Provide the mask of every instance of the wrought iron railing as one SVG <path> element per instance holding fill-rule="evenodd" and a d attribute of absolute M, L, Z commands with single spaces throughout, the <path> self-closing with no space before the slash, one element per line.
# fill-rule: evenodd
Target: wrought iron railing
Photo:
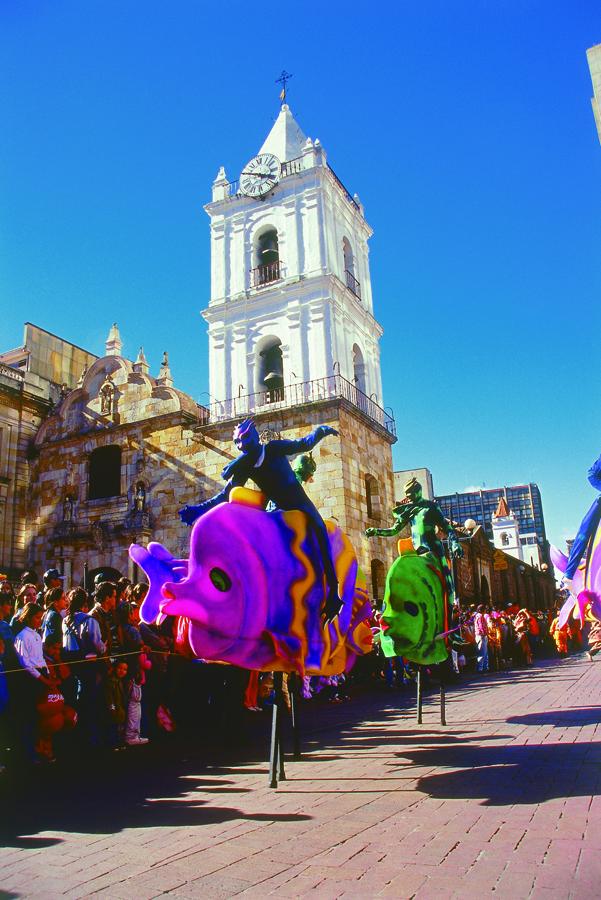
<path fill-rule="evenodd" d="M 253 287 L 261 287 L 272 283 L 279 280 L 281 276 L 280 271 L 280 260 L 259 266 L 251 270 L 251 281 Z"/>
<path fill-rule="evenodd" d="M 360 287 L 360 283 L 355 277 L 349 270 L 345 270 L 346 284 L 353 294 L 359 299 L 361 299 Z"/>
<path fill-rule="evenodd" d="M 361 210 L 360 206 L 350 193 L 343 183 L 329 164 L 327 167 L 336 184 L 339 186 L 347 200 L 360 212 Z"/>
<path fill-rule="evenodd" d="M 201 407 L 200 425 L 206 425 L 226 420 L 246 417 L 257 413 L 290 408 L 332 399 L 343 399 L 384 428 L 389 434 L 396 436 L 395 418 L 350 382 L 338 374 L 319 379 L 290 385 L 273 390 L 266 390 L 217 402 L 213 402 L 207 407 Z"/>

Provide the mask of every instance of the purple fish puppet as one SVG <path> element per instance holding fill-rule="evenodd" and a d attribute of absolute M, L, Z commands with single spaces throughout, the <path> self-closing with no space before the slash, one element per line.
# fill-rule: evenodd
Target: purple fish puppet
<path fill-rule="evenodd" d="M 188 641 L 197 658 L 225 662 L 249 669 L 331 675 L 350 670 L 357 656 L 371 650 L 372 638 L 369 620 L 372 612 L 363 577 L 348 538 L 331 522 L 326 523 L 343 606 L 334 622 L 324 626 L 321 616 L 326 590 L 320 551 L 305 514 L 297 510 L 265 512 L 263 494 L 244 488 L 234 488 L 228 502 L 216 506 L 196 521 L 191 532 L 189 560 L 175 559 L 161 544 L 151 543 L 146 548 L 133 543 L 129 555 L 145 572 L 151 585 L 141 608 L 141 617 L 148 624 L 169 615 L 188 620 Z"/>

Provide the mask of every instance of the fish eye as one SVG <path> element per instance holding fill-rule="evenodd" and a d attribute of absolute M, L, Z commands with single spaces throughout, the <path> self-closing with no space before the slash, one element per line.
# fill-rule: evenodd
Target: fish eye
<path fill-rule="evenodd" d="M 232 586 L 232 581 L 225 571 L 216 567 L 210 570 L 209 576 L 212 583 L 220 592 L 228 592 Z"/>
<path fill-rule="evenodd" d="M 413 616 L 417 616 L 419 611 L 417 604 L 411 601 L 406 601 L 404 604 L 404 609 L 409 615 Z"/>

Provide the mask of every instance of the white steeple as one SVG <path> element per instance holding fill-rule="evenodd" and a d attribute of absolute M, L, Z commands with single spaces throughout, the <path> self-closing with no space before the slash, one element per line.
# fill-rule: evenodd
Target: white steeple
<path fill-rule="evenodd" d="M 382 329 L 374 317 L 369 264 L 368 242 L 372 233 L 359 200 L 354 198 L 328 164 L 326 154 L 318 139 L 310 140 L 302 131 L 285 103 L 259 153 L 275 155 L 283 165 L 270 188 L 261 195 L 245 192 L 242 180 L 236 193 L 231 192 L 221 169 L 213 186 L 212 201 L 205 208 L 211 220 L 211 298 L 203 314 L 209 325 L 210 394 L 219 401 L 253 395 L 256 403 L 289 397 L 288 386 L 323 379 L 329 390 L 345 390 L 367 408 L 371 402 L 383 407 L 379 343 Z M 228 414 L 229 404 L 223 404 L 223 415 Z M 267 177 L 258 164 L 259 178 Z"/>
<path fill-rule="evenodd" d="M 276 120 L 259 153 L 270 153 L 276 156 L 282 163 L 300 157 L 307 139 L 295 119 L 288 105 L 284 103 Z"/>
<path fill-rule="evenodd" d="M 123 345 L 117 323 L 113 323 L 105 343 L 106 352 L 106 356 L 114 355 L 115 356 L 120 356 Z"/>
<path fill-rule="evenodd" d="M 521 560 L 523 559 L 522 545 L 520 541 L 519 526 L 516 518 L 510 510 L 504 497 L 501 497 L 496 510 L 492 518 L 493 542 L 495 547 Z"/>

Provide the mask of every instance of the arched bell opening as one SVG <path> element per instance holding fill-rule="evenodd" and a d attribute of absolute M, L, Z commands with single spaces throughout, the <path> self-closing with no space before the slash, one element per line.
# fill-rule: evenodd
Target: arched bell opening
<path fill-rule="evenodd" d="M 357 344 L 354 344 L 352 350 L 353 376 L 353 382 L 358 391 L 365 395 L 367 393 L 366 388 L 366 369 L 363 354 L 360 348 Z"/>
<path fill-rule="evenodd" d="M 253 286 L 258 287 L 276 281 L 280 278 L 280 264 L 278 231 L 271 226 L 258 233 L 255 239 L 253 251 Z"/>
<path fill-rule="evenodd" d="M 257 364 L 258 390 L 265 392 L 265 399 L 267 403 L 277 402 L 284 399 L 284 370 L 282 349 L 280 339 L 274 338 L 258 352 Z"/>

